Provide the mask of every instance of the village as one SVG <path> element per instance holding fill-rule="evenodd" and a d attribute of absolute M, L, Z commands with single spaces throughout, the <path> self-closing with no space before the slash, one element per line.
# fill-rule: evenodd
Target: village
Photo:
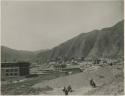
<path fill-rule="evenodd" d="M 82 58 L 71 58 L 71 59 L 66 61 L 62 58 L 55 58 L 57 59 L 50 60 L 46 63 L 44 64 L 34 64 L 27 62 L 5 62 L 1 63 L 2 79 L 3 80 L 5 78 L 27 77 L 31 77 L 37 75 L 37 76 L 42 75 L 55 73 L 57 74 L 59 73 L 61 77 L 61 73 L 63 75 L 69 75 L 77 73 L 82 72 L 89 68 L 90 69 L 94 68 L 96 66 L 103 66 L 105 64 L 110 64 L 110 65 L 114 64 L 118 62 L 118 60 L 110 59 L 106 58 L 92 59 L 84 59 L 84 57 L 80 57 Z"/>
<path fill-rule="evenodd" d="M 38 89 L 34 91 L 34 88 L 30 87 L 33 86 L 35 84 L 48 80 L 52 80 L 58 78 L 67 76 L 71 76 L 74 74 L 83 73 L 87 71 L 91 71 L 96 70 L 104 66 L 113 66 L 118 64 L 124 60 L 120 59 L 116 59 L 100 58 L 92 59 L 86 58 L 88 59 L 81 57 L 83 58 L 73 58 L 70 60 L 64 61 L 64 59 L 61 59 L 51 60 L 47 62 L 49 64 L 46 64 L 46 63 L 42 65 L 38 64 L 37 65 L 31 64 L 27 62 L 19 62 L 11 63 L 7 62 L 1 63 L 1 70 L 2 72 L 1 77 L 2 83 L 1 81 L 2 87 L 2 94 L 7 94 L 8 90 L 13 90 L 12 93 L 13 94 L 23 94 L 19 92 L 24 92 L 24 94 L 35 94 L 39 94 L 37 93 L 42 91 L 38 87 Z M 21 90 L 16 89 L 14 89 L 14 86 L 18 86 L 20 85 L 19 89 L 21 88 Z M 30 92 L 29 91 L 26 93 L 26 91 L 24 91 L 25 88 L 29 88 Z M 49 90 L 49 87 L 45 88 L 42 89 L 43 90 Z M 8 86 L 8 88 L 4 88 L 7 86 Z M 22 89 L 23 87 L 24 89 Z M 10 94 L 9 92 L 8 94 Z"/>

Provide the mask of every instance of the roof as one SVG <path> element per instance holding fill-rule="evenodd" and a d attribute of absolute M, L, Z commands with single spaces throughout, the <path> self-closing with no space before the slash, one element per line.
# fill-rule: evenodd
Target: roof
<path fill-rule="evenodd" d="M 1 62 L 1 67 L 21 67 L 30 66 L 30 63 L 26 62 Z"/>

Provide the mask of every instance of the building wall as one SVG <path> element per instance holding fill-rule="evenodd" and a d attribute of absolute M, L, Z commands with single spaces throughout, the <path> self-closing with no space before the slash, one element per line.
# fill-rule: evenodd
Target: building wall
<path fill-rule="evenodd" d="M 19 76 L 19 67 L 9 67 L 5 68 L 1 68 L 1 77 L 3 78 L 8 77 L 12 77 Z"/>
<path fill-rule="evenodd" d="M 19 63 L 12 63 L 4 62 L 6 63 L 1 63 L 1 78 L 12 77 L 21 76 L 25 76 L 30 74 L 29 70 L 30 66 L 30 64 L 25 62 Z"/>
<path fill-rule="evenodd" d="M 19 71 L 20 74 L 18 75 L 22 76 L 31 74 L 28 72 L 30 72 L 29 67 L 21 67 L 20 66 Z"/>

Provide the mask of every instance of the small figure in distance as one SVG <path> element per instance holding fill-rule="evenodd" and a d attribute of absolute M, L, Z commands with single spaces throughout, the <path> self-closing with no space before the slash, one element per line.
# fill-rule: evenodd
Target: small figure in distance
<path fill-rule="evenodd" d="M 64 95 L 68 95 L 68 90 L 64 87 L 63 92 L 66 94 Z"/>
<path fill-rule="evenodd" d="M 70 84 L 67 88 L 68 92 L 73 92 L 72 87 L 71 89 L 71 85 Z"/>
<path fill-rule="evenodd" d="M 110 67 L 111 66 L 114 64 L 110 63 Z"/>
<path fill-rule="evenodd" d="M 64 87 L 62 91 L 65 92 L 66 88 Z"/>
<path fill-rule="evenodd" d="M 96 88 L 97 87 L 93 79 L 90 80 L 90 85 L 94 88 Z"/>

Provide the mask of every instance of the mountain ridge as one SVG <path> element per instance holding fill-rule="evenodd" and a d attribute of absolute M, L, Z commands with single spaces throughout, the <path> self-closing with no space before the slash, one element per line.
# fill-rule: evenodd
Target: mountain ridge
<path fill-rule="evenodd" d="M 105 57 L 107 56 L 112 57 L 116 57 L 116 55 L 118 55 L 123 56 L 124 50 L 124 21 L 121 21 L 111 27 L 100 29 L 102 30 L 96 30 L 86 33 L 82 33 L 79 35 L 71 39 L 66 42 L 63 43 L 58 46 L 54 47 L 53 49 L 49 50 L 49 55 L 47 52 L 48 56 L 47 59 L 53 59 L 58 57 L 63 56 L 67 58 L 78 57 L 83 57 L 81 56 L 88 57 Z M 39 57 L 38 55 L 37 60 L 44 58 L 46 57 Z"/>
<path fill-rule="evenodd" d="M 6 57 L 6 61 L 13 61 L 13 56 L 15 59 L 20 60 L 19 57 L 22 60 L 27 61 L 41 63 L 46 62 L 49 60 L 54 59 L 58 57 L 65 57 L 68 59 L 72 58 L 73 57 L 109 57 L 115 57 L 119 56 L 123 57 L 124 53 L 124 20 L 121 21 L 111 27 L 104 28 L 100 30 L 94 30 L 90 32 L 86 33 L 82 33 L 69 40 L 64 42 L 53 48 L 48 50 L 39 51 L 35 52 L 31 52 L 27 53 L 26 51 L 20 51 L 16 50 L 15 49 L 16 53 L 13 52 L 12 51 L 11 56 L 9 52 L 5 52 L 6 48 L 1 48 L 1 58 L 4 62 Z M 14 53 L 18 58 L 17 58 L 13 55 L 12 54 Z M 14 49 L 13 50 L 14 52 Z M 9 59 L 10 58 L 12 59 Z"/>

